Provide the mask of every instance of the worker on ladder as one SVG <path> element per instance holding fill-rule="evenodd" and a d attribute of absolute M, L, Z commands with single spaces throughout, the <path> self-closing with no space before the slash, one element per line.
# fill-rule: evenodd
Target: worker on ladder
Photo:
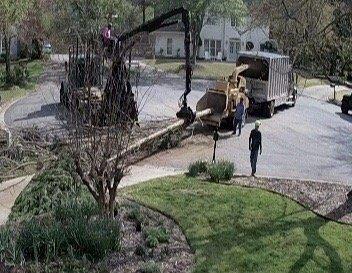
<path fill-rule="evenodd" d="M 114 44 L 114 40 L 112 38 L 111 33 L 112 25 L 110 22 L 108 25 L 101 30 L 101 35 L 103 46 L 103 48 L 107 50 L 107 54 L 109 57 L 112 53 Z"/>

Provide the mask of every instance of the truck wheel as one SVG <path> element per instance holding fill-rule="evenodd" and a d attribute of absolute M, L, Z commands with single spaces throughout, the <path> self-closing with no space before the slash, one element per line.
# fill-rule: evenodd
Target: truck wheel
<path fill-rule="evenodd" d="M 342 101 L 341 108 L 342 113 L 344 114 L 348 114 L 349 109 L 348 104 L 346 101 Z"/>
<path fill-rule="evenodd" d="M 264 104 L 264 113 L 265 117 L 270 118 L 274 115 L 275 105 L 275 101 L 271 101 Z"/>
<path fill-rule="evenodd" d="M 297 97 L 297 91 L 294 91 L 292 97 L 292 105 L 290 106 L 294 107 L 296 105 Z"/>

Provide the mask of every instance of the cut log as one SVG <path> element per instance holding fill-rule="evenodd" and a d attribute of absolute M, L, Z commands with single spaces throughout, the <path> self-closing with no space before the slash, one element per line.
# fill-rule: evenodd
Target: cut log
<path fill-rule="evenodd" d="M 185 126 L 186 122 L 185 120 L 181 119 L 165 128 L 159 131 L 154 133 L 149 136 L 142 139 L 141 139 L 127 148 L 123 153 L 123 155 L 134 151 L 138 149 L 147 143 L 148 143 L 154 140 L 163 136 L 168 133 Z M 212 114 L 212 109 L 205 109 L 205 110 L 198 112 L 196 112 L 196 119 L 198 119 L 208 115 Z M 116 155 L 107 160 L 110 162 L 116 159 Z"/>

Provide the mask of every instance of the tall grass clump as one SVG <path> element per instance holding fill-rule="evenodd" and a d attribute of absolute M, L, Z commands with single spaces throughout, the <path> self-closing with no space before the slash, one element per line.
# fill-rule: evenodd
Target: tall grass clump
<path fill-rule="evenodd" d="M 211 181 L 214 182 L 218 183 L 221 181 L 227 181 L 231 179 L 232 179 L 235 169 L 234 165 L 233 163 L 228 161 L 223 160 L 218 162 L 208 165 L 207 171 Z"/>
<path fill-rule="evenodd" d="M 188 168 L 188 175 L 192 177 L 195 177 L 199 175 L 207 172 L 207 168 L 208 162 L 199 160 L 195 162 L 190 164 Z"/>
<path fill-rule="evenodd" d="M 23 222 L 15 229 L 9 226 L 0 230 L 0 255 L 1 261 L 5 261 L 10 264 L 19 264 L 24 262 L 31 263 L 49 263 L 54 261 L 58 258 L 64 259 L 73 257 L 76 259 L 86 259 L 91 262 L 95 262 L 103 259 L 106 255 L 120 250 L 120 227 L 117 221 L 113 219 L 102 217 L 96 214 L 99 210 L 95 203 L 89 201 L 79 202 L 73 201 L 57 208 L 52 214 L 29 219 Z"/>

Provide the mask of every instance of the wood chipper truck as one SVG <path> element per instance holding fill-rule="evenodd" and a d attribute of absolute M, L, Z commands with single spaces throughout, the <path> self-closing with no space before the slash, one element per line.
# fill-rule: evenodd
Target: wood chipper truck
<path fill-rule="evenodd" d="M 341 109 L 342 113 L 344 114 L 348 114 L 349 111 L 352 110 L 352 94 L 348 95 L 344 95 L 342 100 Z"/>
<path fill-rule="evenodd" d="M 246 80 L 246 88 L 248 91 L 247 97 L 248 96 L 250 103 L 250 112 L 256 109 L 260 110 L 261 114 L 269 118 L 273 116 L 275 107 L 285 104 L 295 105 L 297 97 L 297 90 L 294 84 L 293 75 L 293 70 L 288 56 L 264 52 L 239 52 L 239 56 L 236 64 L 237 66 L 248 65 L 248 69 L 244 70 L 241 74 Z"/>
<path fill-rule="evenodd" d="M 216 127 L 220 127 L 221 123 L 225 122 L 227 125 L 231 125 L 235 112 L 236 106 L 239 102 L 242 97 L 244 99 L 244 103 L 247 109 L 249 106 L 249 100 L 246 94 L 246 79 L 239 74 L 246 70 L 250 67 L 247 65 L 241 65 L 234 68 L 233 74 L 229 76 L 227 80 L 217 81 L 214 87 L 207 90 L 205 94 L 197 103 L 196 107 L 196 111 L 199 112 L 203 111 L 207 109 L 212 109 L 212 114 L 201 118 L 202 123 L 212 126 Z"/>

